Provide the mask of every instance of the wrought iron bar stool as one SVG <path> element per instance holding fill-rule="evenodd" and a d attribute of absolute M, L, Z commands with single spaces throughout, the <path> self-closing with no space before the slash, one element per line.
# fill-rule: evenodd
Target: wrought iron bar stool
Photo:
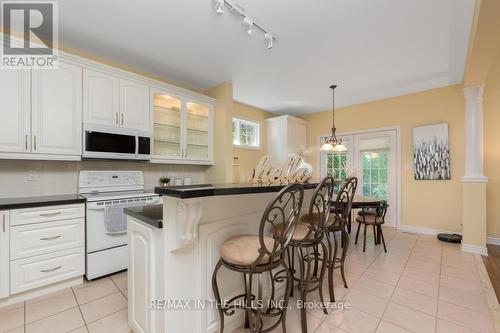
<path fill-rule="evenodd" d="M 328 245 L 328 252 L 329 256 L 328 261 L 328 281 L 330 298 L 331 302 L 335 302 L 333 278 L 335 268 L 336 269 L 340 269 L 345 289 L 348 288 L 347 282 L 345 276 L 344 266 L 349 244 L 349 237 L 346 229 L 352 205 L 353 198 L 357 188 L 358 180 L 356 177 L 350 177 L 345 180 L 338 193 L 332 209 L 333 214 L 333 218 L 331 222 L 327 223 L 327 227 L 326 231 L 327 237 L 325 237 Z M 336 235 L 337 231 L 341 233 L 342 247 L 342 252 L 339 258 L 337 258 L 338 247 Z"/>
<path fill-rule="evenodd" d="M 324 304 L 323 295 L 323 282 L 326 266 L 324 258 L 327 256 L 327 248 L 323 240 L 325 234 L 326 222 L 330 215 L 330 211 L 331 201 L 333 197 L 334 181 L 332 177 L 325 177 L 316 188 L 311 199 L 308 214 L 301 218 L 307 222 L 299 222 L 292 236 L 288 253 L 289 266 L 292 267 L 292 274 L 295 274 L 294 265 L 294 256 L 290 254 L 296 252 L 298 256 L 299 274 L 299 278 L 294 278 L 294 280 L 299 282 L 300 299 L 304 305 L 307 300 L 307 293 L 312 291 L 319 290 L 320 301 Z M 301 310 L 301 321 L 302 333 L 307 333 L 307 326 L 306 307 L 302 305 Z M 314 223 L 308 223 L 309 219 L 305 216 L 314 217 Z M 319 276 L 317 275 L 318 271 L 318 262 L 322 262 Z M 322 250 L 321 255 L 318 249 L 321 245 Z M 311 272 L 313 264 L 315 271 Z M 326 307 L 322 309 L 327 314 Z M 279 230 L 285 226 L 280 226 Z"/>
<path fill-rule="evenodd" d="M 285 255 L 297 225 L 303 201 L 304 193 L 302 185 L 294 183 L 287 186 L 281 190 L 278 194 L 268 205 L 261 219 L 258 235 L 241 235 L 230 238 L 223 243 L 220 249 L 221 257 L 214 270 L 212 278 L 212 288 L 217 304 L 220 320 L 220 332 L 224 332 L 224 315 L 232 316 L 238 308 L 245 311 L 245 327 L 250 328 L 252 332 L 270 332 L 281 323 L 283 332 L 286 332 L 286 314 L 290 292 L 293 282 L 293 277 L 285 262 Z M 217 279 L 217 273 L 222 266 L 232 271 L 242 273 L 245 281 L 245 293 L 236 296 L 222 304 Z M 269 274 L 271 284 L 270 301 L 275 301 L 275 288 L 274 283 L 286 281 L 285 293 L 283 297 L 283 306 L 277 306 L 278 302 L 269 302 L 264 308 L 262 290 L 262 274 Z M 257 275 L 258 280 L 257 295 L 252 294 L 252 275 Z M 277 318 L 277 320 L 268 327 L 264 328 L 263 318 Z M 278 273 L 272 271 L 282 267 Z M 254 307 L 254 300 L 257 303 Z"/>
<path fill-rule="evenodd" d="M 375 245 L 379 245 L 381 240 L 383 245 L 385 253 L 387 250 L 384 237 L 383 235 L 382 226 L 385 222 L 385 216 L 387 212 L 388 204 L 384 202 L 380 204 L 372 207 L 365 207 L 362 211 L 358 213 L 356 220 L 358 222 L 358 226 L 355 239 L 355 244 L 357 244 L 359 234 L 362 223 L 364 225 L 363 244 L 363 252 L 365 252 L 366 244 L 367 226 L 372 224 L 374 233 L 374 239 Z"/>

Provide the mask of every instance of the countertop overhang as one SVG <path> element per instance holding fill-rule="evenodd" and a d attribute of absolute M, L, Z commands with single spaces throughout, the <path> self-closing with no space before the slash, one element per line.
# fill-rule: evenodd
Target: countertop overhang
<path fill-rule="evenodd" d="M 195 198 L 213 196 L 215 196 L 249 194 L 261 193 L 278 192 L 287 185 L 268 185 L 247 183 L 237 184 L 233 184 L 205 184 L 181 186 L 159 187 L 155 187 L 155 193 L 165 196 L 169 196 L 182 199 Z M 303 183 L 304 190 L 311 189 L 315 189 L 319 182 Z"/>
<path fill-rule="evenodd" d="M 160 229 L 163 228 L 163 204 L 159 204 L 155 205 L 152 205 L 133 207 L 124 208 L 124 213 L 140 221 L 152 226 Z"/>

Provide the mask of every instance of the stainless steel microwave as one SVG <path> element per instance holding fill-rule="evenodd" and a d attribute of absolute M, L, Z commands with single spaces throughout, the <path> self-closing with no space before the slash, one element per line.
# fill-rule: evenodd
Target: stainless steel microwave
<path fill-rule="evenodd" d="M 83 152 L 82 157 L 89 159 L 114 159 L 137 160 L 149 160 L 151 155 L 151 138 L 149 133 L 141 133 L 140 131 L 95 125 L 84 124 L 83 133 Z"/>

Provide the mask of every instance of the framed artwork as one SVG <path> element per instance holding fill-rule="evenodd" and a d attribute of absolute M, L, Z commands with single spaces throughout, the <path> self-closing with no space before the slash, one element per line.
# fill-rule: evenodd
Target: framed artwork
<path fill-rule="evenodd" d="M 451 165 L 448 135 L 448 123 L 438 124 L 416 127 L 413 130 L 414 160 L 414 175 L 416 180 L 451 180 Z"/>

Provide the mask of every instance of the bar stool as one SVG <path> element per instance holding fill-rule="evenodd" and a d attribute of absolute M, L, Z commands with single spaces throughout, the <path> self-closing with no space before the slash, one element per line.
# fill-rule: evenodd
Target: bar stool
<path fill-rule="evenodd" d="M 304 191 L 302 185 L 294 183 L 284 187 L 268 205 L 261 219 L 258 235 L 241 235 L 230 238 L 223 243 L 220 249 L 221 257 L 215 267 L 212 278 L 212 287 L 220 319 L 220 333 L 224 332 L 224 315 L 232 316 L 238 308 L 245 311 L 245 327 L 250 328 L 252 332 L 268 332 L 274 329 L 281 323 L 283 332 L 286 332 L 286 313 L 291 288 L 293 284 L 293 277 L 284 260 L 289 245 L 297 225 L 303 201 Z M 245 281 L 245 293 L 235 296 L 223 304 L 221 298 L 217 281 L 217 273 L 222 266 L 232 271 L 242 273 Z M 262 307 L 262 274 L 269 274 L 271 285 L 271 292 L 270 301 L 274 301 L 275 291 L 274 283 L 286 281 L 286 286 L 282 306 L 276 306 L 277 302 L 270 302 L 266 307 Z M 252 294 L 252 275 L 257 275 L 258 279 L 257 297 Z M 276 322 L 272 323 L 269 327 L 263 329 L 263 320 L 265 318 L 277 318 Z M 273 274 L 275 269 L 280 267 L 283 269 Z M 253 301 L 258 301 L 257 307 L 252 305 Z"/>
<path fill-rule="evenodd" d="M 385 252 L 387 252 L 384 236 L 383 235 L 382 226 L 385 222 L 385 216 L 387 211 L 388 205 L 386 202 L 381 203 L 381 204 L 370 207 L 365 207 L 362 211 L 358 213 L 356 220 L 358 222 L 358 226 L 355 239 L 355 244 L 357 244 L 359 234 L 362 223 L 364 225 L 363 244 L 363 252 L 365 252 L 366 244 L 367 226 L 372 224 L 374 233 L 374 239 L 375 245 L 380 244 L 381 239 Z"/>
<path fill-rule="evenodd" d="M 346 179 L 339 191 L 332 209 L 333 213 L 333 220 L 327 224 L 326 230 L 327 234 L 326 240 L 328 245 L 328 252 L 329 256 L 328 261 L 328 278 L 330 298 L 331 302 L 335 302 L 333 279 L 334 269 L 340 269 L 345 289 L 348 288 L 347 282 L 345 276 L 344 265 L 349 243 L 349 237 L 346 229 L 352 205 L 353 198 L 357 188 L 358 180 L 356 177 L 351 177 Z M 342 248 L 342 252 L 340 258 L 337 258 L 338 246 L 336 236 L 336 232 L 341 232 Z M 333 241 L 329 238 L 331 234 Z"/>
<path fill-rule="evenodd" d="M 296 252 L 298 256 L 299 272 L 299 279 L 293 278 L 299 282 L 300 300 L 305 304 L 308 292 L 319 290 L 320 301 L 324 304 L 323 295 L 323 280 L 325 272 L 326 263 L 324 259 L 327 254 L 327 248 L 323 241 L 325 233 L 326 223 L 330 215 L 330 207 L 333 196 L 334 184 L 334 179 L 331 177 L 325 177 L 316 188 L 310 202 L 308 214 L 302 217 L 302 222 L 298 224 L 292 236 L 288 253 L 289 265 L 292 269 L 292 273 L 295 273 L 294 268 L 294 256 L 290 256 L 290 251 Z M 301 321 L 302 333 L 307 333 L 307 326 L 306 307 L 302 305 L 301 312 Z M 319 277 L 317 276 L 318 264 L 320 260 L 322 263 Z M 323 255 L 321 258 L 318 248 L 321 245 Z M 308 217 L 314 217 L 314 223 L 310 223 Z M 323 308 L 324 313 L 327 314 L 326 308 Z M 311 270 L 314 263 L 314 271 Z M 314 283 L 312 287 L 309 284 Z M 305 265 L 307 262 L 307 270 Z"/>

